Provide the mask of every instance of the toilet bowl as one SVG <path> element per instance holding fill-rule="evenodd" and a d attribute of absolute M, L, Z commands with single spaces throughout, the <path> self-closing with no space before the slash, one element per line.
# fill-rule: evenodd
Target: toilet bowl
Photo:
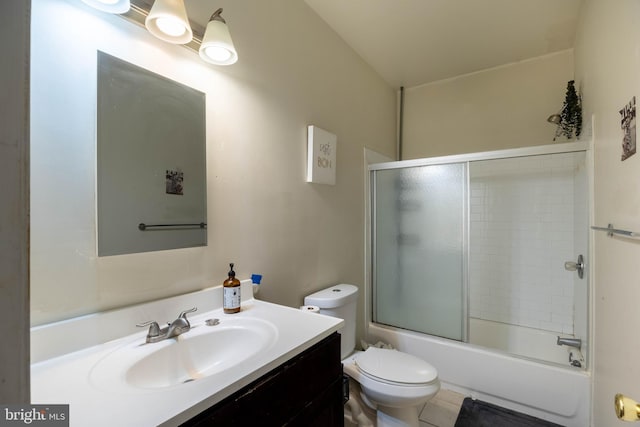
<path fill-rule="evenodd" d="M 355 400 L 348 409 L 354 408 L 358 413 L 358 425 L 368 426 L 373 425 L 380 427 L 419 427 L 418 419 L 419 411 L 425 403 L 437 393 L 440 387 L 436 369 L 425 361 L 412 355 L 395 350 L 370 347 L 365 351 L 353 351 L 355 347 L 355 331 L 357 287 L 353 285 L 341 284 L 317 292 L 304 298 L 304 304 L 318 306 L 321 314 L 342 318 L 345 323 L 341 331 L 341 351 L 344 373 L 353 381 L 357 382 L 362 391 L 356 396 L 349 396 Z M 375 420 L 365 419 L 372 411 L 359 407 L 361 401 L 375 412 Z"/>
<path fill-rule="evenodd" d="M 394 350 L 371 347 L 363 352 L 358 352 L 343 361 L 344 373 L 357 382 L 360 386 L 364 394 L 363 399 L 367 405 L 376 410 L 378 427 L 393 426 L 419 426 L 419 409 L 440 390 L 440 385 L 435 368 L 423 360 L 408 354 Z"/>

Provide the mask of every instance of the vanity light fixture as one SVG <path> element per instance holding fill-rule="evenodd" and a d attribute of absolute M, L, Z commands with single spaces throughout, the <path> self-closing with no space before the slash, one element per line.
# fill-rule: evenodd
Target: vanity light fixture
<path fill-rule="evenodd" d="M 183 0 L 155 0 L 145 20 L 145 27 L 156 37 L 167 42 L 177 44 L 184 44 L 188 43 L 192 40 L 193 35 Z"/>
<path fill-rule="evenodd" d="M 80 0 L 97 9 L 113 13 L 119 13 L 123 18 L 142 26 L 146 27 L 148 31 L 156 37 L 169 43 L 180 44 L 199 53 L 202 60 L 215 65 L 230 65 L 237 62 L 238 56 L 225 20 L 221 16 L 223 9 L 219 8 L 212 14 L 205 29 L 196 23 L 190 24 L 183 0 L 156 0 L 151 4 L 150 0 Z"/>
<path fill-rule="evenodd" d="M 206 27 L 205 33 L 200 46 L 199 53 L 200 57 L 205 61 L 217 65 L 229 65 L 237 62 L 238 56 L 231 38 L 229 30 L 225 20 L 221 16 L 223 9 L 221 7 L 212 14 Z"/>
<path fill-rule="evenodd" d="M 120 14 L 128 12 L 130 8 L 130 0 L 81 0 L 86 4 L 96 9 L 109 13 Z"/>

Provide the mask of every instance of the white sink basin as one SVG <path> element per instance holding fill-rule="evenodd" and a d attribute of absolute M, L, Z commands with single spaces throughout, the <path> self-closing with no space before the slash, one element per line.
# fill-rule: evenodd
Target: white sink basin
<path fill-rule="evenodd" d="M 341 319 L 320 315 L 249 298 L 243 299 L 241 313 L 224 315 L 222 307 L 223 287 L 219 286 L 166 299 L 31 328 L 32 349 L 35 362 L 31 366 L 31 401 L 38 404 L 61 402 L 71 404 L 73 426 L 112 427 L 117 418 L 119 427 L 133 427 L 159 425 L 170 427 L 179 425 L 226 398 L 339 329 L 344 323 Z M 131 334 L 131 326 L 145 319 L 166 319 L 182 308 L 198 306 L 198 312 L 189 318 L 193 329 L 179 337 L 152 344 L 144 344 L 146 331 L 141 329 Z M 251 280 L 242 281 L 242 295 L 252 295 Z M 216 326 L 204 325 L 207 318 L 220 318 L 220 324 Z M 179 361 L 178 354 L 183 354 L 195 369 L 190 371 L 184 361 Z M 180 353 L 176 350 L 185 343 L 188 352 Z"/>
<path fill-rule="evenodd" d="M 115 391 L 160 389 L 180 386 L 203 378 L 220 374 L 253 357 L 259 352 L 267 349 L 275 343 L 278 335 L 277 328 L 269 322 L 255 318 L 233 318 L 224 316 L 218 325 L 208 326 L 203 323 L 192 323 L 191 330 L 177 337 L 154 343 L 144 343 L 144 339 L 121 346 L 97 362 L 90 374 L 90 381 L 96 387 Z"/>

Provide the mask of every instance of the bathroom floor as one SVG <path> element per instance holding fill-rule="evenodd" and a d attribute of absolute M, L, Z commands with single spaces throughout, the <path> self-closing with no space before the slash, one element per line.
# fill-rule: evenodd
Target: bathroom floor
<path fill-rule="evenodd" d="M 442 389 L 429 401 L 425 405 L 420 414 L 420 427 L 454 427 L 457 418 L 465 396 L 450 390 Z"/>

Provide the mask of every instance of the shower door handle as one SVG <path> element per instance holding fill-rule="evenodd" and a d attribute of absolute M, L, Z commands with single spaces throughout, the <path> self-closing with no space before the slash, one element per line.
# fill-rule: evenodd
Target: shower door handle
<path fill-rule="evenodd" d="M 579 278 L 582 279 L 584 275 L 584 268 L 585 268 L 583 255 L 579 255 L 577 261 L 578 262 L 567 261 L 564 265 L 565 270 L 570 271 L 577 271 Z"/>

